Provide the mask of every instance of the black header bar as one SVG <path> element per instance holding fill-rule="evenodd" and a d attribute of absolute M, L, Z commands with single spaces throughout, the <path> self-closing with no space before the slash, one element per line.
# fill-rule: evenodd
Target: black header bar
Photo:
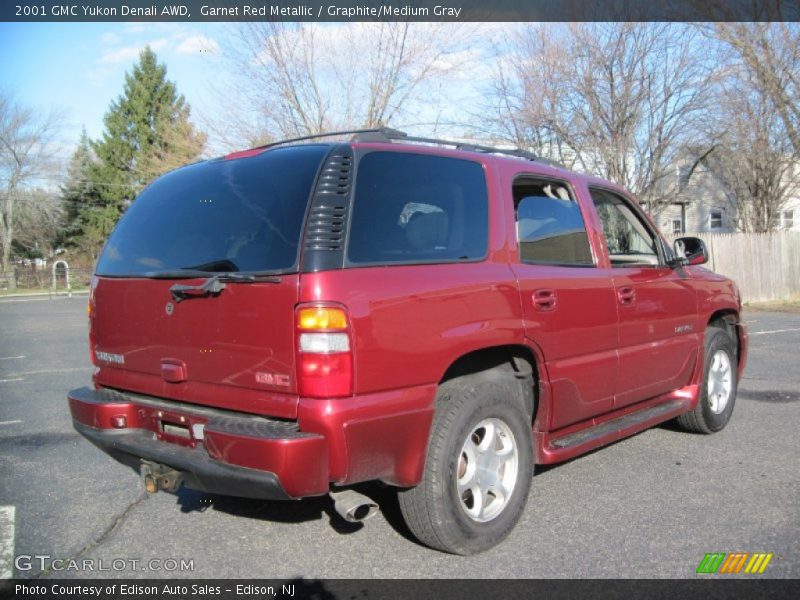
<path fill-rule="evenodd" d="M 317 600 L 383 599 L 402 600 L 420 600 L 424 598 L 435 598 L 443 600 L 464 600 L 492 598 L 498 600 L 517 600 L 536 598 L 572 600 L 576 598 L 599 600 L 624 598 L 628 599 L 667 600 L 702 597 L 711 600 L 797 598 L 800 588 L 799 580 L 767 580 L 733 575 L 729 578 L 702 578 L 683 580 L 497 580 L 490 579 L 474 580 L 324 580 L 299 578 L 291 580 L 237 580 L 233 579 L 201 580 L 152 580 L 74 579 L 0 580 L 0 599 L 71 600 L 297 600 L 309 598 Z"/>
<path fill-rule="evenodd" d="M 294 21 L 311 22 L 383 21 L 437 22 L 485 22 L 489 21 L 538 22 L 624 21 L 643 22 L 779 21 L 792 22 L 800 21 L 800 0 L 470 0 L 401 0 L 395 1 L 345 0 L 177 0 L 173 2 L 160 0 L 101 0 L 76 2 L 72 0 L 4 0 L 0 5 L 0 21 L 13 22 L 168 22 Z"/>

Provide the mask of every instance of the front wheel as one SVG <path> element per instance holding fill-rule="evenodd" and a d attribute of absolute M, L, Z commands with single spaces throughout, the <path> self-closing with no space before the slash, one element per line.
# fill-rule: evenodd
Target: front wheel
<path fill-rule="evenodd" d="M 531 420 L 525 409 L 515 381 L 482 380 L 468 377 L 443 384 L 437 395 L 437 410 L 433 425 L 423 480 L 417 487 L 399 492 L 399 501 L 405 519 L 413 534 L 422 542 L 438 550 L 465 555 L 481 552 L 499 543 L 510 533 L 522 514 L 530 489 L 532 470 Z"/>
<path fill-rule="evenodd" d="M 704 372 L 698 403 L 695 409 L 678 417 L 677 422 L 686 431 L 709 434 L 719 431 L 726 426 L 731 417 L 735 402 L 737 387 L 737 355 L 735 342 L 725 330 L 717 327 L 709 327 L 705 339 Z"/>

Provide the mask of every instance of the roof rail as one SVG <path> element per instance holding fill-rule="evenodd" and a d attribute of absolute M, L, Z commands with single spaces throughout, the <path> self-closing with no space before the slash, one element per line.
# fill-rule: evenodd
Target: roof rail
<path fill-rule="evenodd" d="M 381 142 L 390 143 L 394 141 L 448 146 L 460 150 L 491 154 L 502 154 L 563 168 L 563 165 L 555 161 L 541 157 L 533 153 L 517 148 L 513 149 L 501 148 L 485 145 L 465 142 L 423 137 L 411 136 L 402 131 L 386 127 L 370 128 L 322 133 L 282 140 L 263 145 L 253 149 L 254 150 L 270 148 L 286 144 L 322 138 L 351 135 L 350 142 Z"/>
<path fill-rule="evenodd" d="M 541 162 L 553 166 L 564 168 L 562 164 L 539 156 L 533 153 L 517 148 L 513 149 L 501 148 L 485 145 L 466 142 L 414 136 L 410 136 L 405 132 L 389 128 L 381 128 L 367 132 L 357 132 L 350 141 L 361 142 L 390 142 L 395 141 L 449 146 L 461 150 L 483 153 L 508 155 L 533 161 Z"/>
<path fill-rule="evenodd" d="M 359 135 L 370 134 L 378 134 L 387 131 L 395 131 L 387 128 L 370 128 L 366 129 L 347 130 L 314 134 L 293 138 L 276 141 L 253 148 L 253 150 L 269 148 L 291 143 L 316 139 L 320 138 L 344 136 L 353 134 L 353 139 Z"/>

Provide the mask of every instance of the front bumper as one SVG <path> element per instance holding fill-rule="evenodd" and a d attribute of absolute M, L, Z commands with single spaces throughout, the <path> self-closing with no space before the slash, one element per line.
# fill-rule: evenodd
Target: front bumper
<path fill-rule="evenodd" d="M 300 432 L 296 423 L 253 416 L 244 416 L 190 405 L 104 389 L 80 388 L 69 392 L 69 402 L 75 428 L 83 436 L 117 460 L 140 472 L 142 461 L 156 463 L 180 472 L 186 485 L 193 488 L 215 493 L 262 499 L 288 499 L 327 494 L 329 489 L 327 444 L 323 435 Z"/>

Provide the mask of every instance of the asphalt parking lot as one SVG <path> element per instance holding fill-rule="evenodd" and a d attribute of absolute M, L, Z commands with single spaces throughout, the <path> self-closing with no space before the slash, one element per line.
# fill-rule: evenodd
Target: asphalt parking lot
<path fill-rule="evenodd" d="M 0 522 L 0 556 L 9 556 L 11 518 L 13 522 L 13 555 L 85 560 L 104 571 L 53 571 L 47 559 L 17 560 L 14 577 L 88 577 L 95 576 L 226 578 L 586 578 L 691 578 L 706 552 L 772 552 L 775 556 L 762 577 L 800 578 L 800 314 L 747 313 L 751 336 L 750 359 L 731 424 L 714 436 L 689 435 L 664 425 L 567 463 L 536 471 L 527 511 L 507 542 L 481 555 L 463 558 L 432 551 L 414 542 L 403 524 L 393 492 L 372 484 L 361 489 L 378 500 L 383 511 L 363 526 L 349 526 L 336 515 L 328 498 L 281 503 L 212 496 L 188 490 L 146 497 L 136 474 L 111 460 L 73 431 L 65 396 L 68 389 L 88 384 L 90 373 L 86 335 L 85 297 L 49 299 L 0 300 L 0 508 Z"/>

